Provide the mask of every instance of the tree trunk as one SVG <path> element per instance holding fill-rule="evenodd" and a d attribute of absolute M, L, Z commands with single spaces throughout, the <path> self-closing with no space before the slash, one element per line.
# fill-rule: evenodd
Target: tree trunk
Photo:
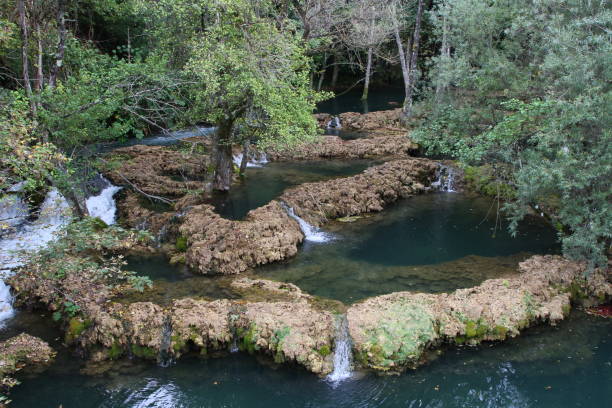
<path fill-rule="evenodd" d="M 32 97 L 32 90 L 29 73 L 29 69 L 28 46 L 29 40 L 27 19 L 26 15 L 25 0 L 18 0 L 17 6 L 18 8 L 20 30 L 22 43 L 21 47 L 22 67 L 23 85 L 30 103 L 30 107 L 32 116 L 36 116 L 36 105 Z"/>
<path fill-rule="evenodd" d="M 245 173 L 249 159 L 249 144 L 250 144 L 249 140 L 245 140 L 243 143 L 243 147 L 242 158 L 239 171 L 240 176 L 243 176 Z"/>
<path fill-rule="evenodd" d="M 58 0 L 57 20 L 59 35 L 55 62 L 51 68 L 51 72 L 49 80 L 49 87 L 54 88 L 56 84 L 58 74 L 63 64 L 65 49 L 66 38 L 67 34 L 65 22 L 65 0 Z"/>
<path fill-rule="evenodd" d="M 337 57 L 337 54 L 334 58 L 334 62 L 332 74 L 331 83 L 330 85 L 332 90 L 335 90 L 337 85 L 337 81 L 339 76 L 339 68 L 340 68 L 338 55 Z"/>
<path fill-rule="evenodd" d="M 395 26 L 394 33 L 396 42 L 398 49 L 400 63 L 404 82 L 405 91 L 405 95 L 409 94 L 408 93 L 409 85 L 409 71 L 400 34 L 398 24 L 399 23 L 395 22 Z"/>
<path fill-rule="evenodd" d="M 446 14 L 443 17 L 443 29 L 441 45 L 440 53 L 441 59 L 447 61 L 450 57 L 450 49 L 448 41 L 448 24 Z M 436 85 L 435 100 L 438 101 L 441 99 L 442 95 L 446 90 L 446 85 L 439 82 Z"/>
<path fill-rule="evenodd" d="M 234 122 L 234 119 L 228 119 L 219 123 L 215 135 L 213 149 L 213 157 L 215 168 L 213 183 L 212 189 L 220 191 L 228 191 L 231 185 L 233 164 L 232 155 L 232 134 Z"/>
<path fill-rule="evenodd" d="M 37 54 L 36 73 L 35 88 L 36 92 L 40 92 L 42 89 L 44 84 L 43 63 L 43 55 L 42 36 L 40 22 L 37 22 L 36 26 L 37 38 Z"/>
<path fill-rule="evenodd" d="M 409 64 L 408 81 L 408 85 L 405 99 L 402 111 L 402 121 L 405 121 L 410 118 L 412 112 L 413 100 L 413 91 L 415 87 L 417 64 L 420 40 L 421 23 L 423 11 L 423 0 L 419 0 L 413 37 L 412 43 L 412 47 Z"/>
<path fill-rule="evenodd" d="M 367 100 L 368 98 L 369 89 L 371 73 L 372 57 L 373 50 L 372 47 L 369 47 L 367 53 L 367 62 L 366 67 L 365 80 L 363 92 L 361 99 L 363 100 Z"/>

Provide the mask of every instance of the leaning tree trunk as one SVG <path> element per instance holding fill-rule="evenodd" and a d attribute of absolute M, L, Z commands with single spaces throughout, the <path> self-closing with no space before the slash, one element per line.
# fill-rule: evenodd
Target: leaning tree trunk
<path fill-rule="evenodd" d="M 215 135 L 213 147 L 213 160 L 215 167 L 212 189 L 220 191 L 228 191 L 231 185 L 233 164 L 232 155 L 232 134 L 234 122 L 233 118 L 219 123 Z"/>
<path fill-rule="evenodd" d="M 339 62 L 339 58 L 336 54 L 334 57 L 334 62 L 331 81 L 330 86 L 332 90 L 335 90 L 336 88 L 339 75 L 340 66 Z"/>
<path fill-rule="evenodd" d="M 371 73 L 372 57 L 373 50 L 372 47 L 369 47 L 367 53 L 367 59 L 366 68 L 365 79 L 362 97 L 360 98 L 363 100 L 367 100 L 368 98 L 369 89 Z"/>
<path fill-rule="evenodd" d="M 406 90 L 406 94 L 402 111 L 402 121 L 407 121 L 410 117 L 412 113 L 413 99 L 413 91 L 415 87 L 416 77 L 417 62 L 419 49 L 421 25 L 423 10 L 423 0 L 419 0 L 412 43 L 412 47 L 408 68 L 408 85 Z"/>
<path fill-rule="evenodd" d="M 249 159 L 249 145 L 250 143 L 248 139 L 243 142 L 243 146 L 242 159 L 240 165 L 239 173 L 242 177 L 245 174 Z"/>

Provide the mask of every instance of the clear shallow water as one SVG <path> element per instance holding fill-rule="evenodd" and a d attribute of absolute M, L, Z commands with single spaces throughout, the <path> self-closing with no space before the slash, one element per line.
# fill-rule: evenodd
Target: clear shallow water
<path fill-rule="evenodd" d="M 534 217 L 522 224 L 517 238 L 512 238 L 504 225 L 494 233 L 495 215 L 491 200 L 454 193 L 438 193 L 418 196 L 403 200 L 380 213 L 368 216 L 351 223 L 336 222 L 325 225 L 323 229 L 336 238 L 324 244 L 305 243 L 296 257 L 285 262 L 257 268 L 254 272 L 261 277 L 295 283 L 306 292 L 351 303 L 367 297 L 403 290 L 430 292 L 439 292 L 477 285 L 484 280 L 514 273 L 517 263 L 532 254 L 556 253 L 559 249 L 555 230 L 541 220 Z"/>
<path fill-rule="evenodd" d="M 346 93 L 338 92 L 339 96 L 322 102 L 317 105 L 317 111 L 324 113 L 328 113 L 334 115 L 346 112 L 354 112 L 365 113 L 398 108 L 402 105 L 405 95 L 404 88 L 387 87 L 370 89 L 368 100 L 365 104 L 361 99 L 362 91 L 362 87 L 358 86 Z"/>
<path fill-rule="evenodd" d="M 319 181 L 337 177 L 345 177 L 357 174 L 378 162 L 370 160 L 334 161 L 318 160 L 314 161 L 294 162 L 278 162 L 270 163 L 261 168 L 247 168 L 246 177 L 241 183 L 233 186 L 229 193 L 219 193 L 211 201 L 217 213 L 226 218 L 233 219 L 242 219 L 251 210 L 264 205 L 282 194 L 285 189 L 302 183 Z"/>
<path fill-rule="evenodd" d="M 222 358 L 205 360 L 186 358 L 165 369 L 151 364 L 115 362 L 113 371 L 91 376 L 79 374 L 81 361 L 62 351 L 56 363 L 46 372 L 32 376 L 21 373 L 22 385 L 16 387 L 11 395 L 14 408 L 39 407 L 62 408 L 193 407 L 351 407 L 470 407 L 516 407 L 520 408 L 605 407 L 612 398 L 612 319 L 605 319 L 574 312 L 568 320 L 555 327 L 541 327 L 528 330 L 523 336 L 503 343 L 475 348 L 451 349 L 425 367 L 394 377 L 382 377 L 366 374 L 334 386 L 297 367 L 262 364 L 253 357 L 238 352 Z"/>

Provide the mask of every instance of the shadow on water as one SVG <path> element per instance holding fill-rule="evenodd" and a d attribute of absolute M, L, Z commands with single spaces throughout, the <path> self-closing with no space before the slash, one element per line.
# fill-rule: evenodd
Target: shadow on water
<path fill-rule="evenodd" d="M 365 113 L 377 111 L 395 109 L 401 107 L 405 94 L 403 88 L 391 87 L 384 87 L 371 89 L 366 104 L 361 100 L 362 88 L 358 86 L 345 93 L 341 92 L 337 92 L 338 96 L 328 100 L 321 102 L 317 105 L 318 112 L 335 115 L 346 112 L 352 112 Z"/>
<path fill-rule="evenodd" d="M 167 368 L 139 362 L 116 362 L 112 370 L 90 377 L 79 373 L 80 360 L 63 357 L 61 350 L 58 362 L 45 373 L 33 376 L 20 375 L 23 384 L 14 388 L 12 407 L 114 408 L 141 407 L 324 407 L 360 407 L 364 408 L 387 407 L 515 407 L 522 408 L 595 407 L 604 406 L 612 397 L 612 319 L 601 319 L 574 311 L 568 320 L 555 327 L 540 327 L 528 330 L 522 336 L 491 347 L 489 343 L 480 347 L 451 349 L 428 365 L 395 377 L 383 377 L 366 374 L 333 386 L 326 381 L 295 367 L 281 366 L 272 369 L 248 355 L 237 353 L 217 359 L 186 358 Z"/>

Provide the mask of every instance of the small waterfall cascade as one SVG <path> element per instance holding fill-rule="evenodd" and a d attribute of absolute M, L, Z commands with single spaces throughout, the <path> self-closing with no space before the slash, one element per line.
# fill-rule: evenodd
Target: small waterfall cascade
<path fill-rule="evenodd" d="M 24 223 L 28 215 L 29 210 L 28 206 L 18 194 L 7 194 L 0 199 L 0 235 L 6 227 L 13 228 L 18 226 Z"/>
<path fill-rule="evenodd" d="M 12 305 L 13 299 L 11 295 L 9 286 L 5 284 L 4 279 L 10 275 L 13 269 L 23 265 L 22 251 L 32 252 L 41 249 L 54 239 L 61 228 L 69 223 L 71 216 L 70 206 L 66 199 L 56 189 L 52 189 L 48 193 L 40 208 L 39 215 L 35 221 L 22 223 L 15 231 L 0 240 L 0 328 L 6 319 L 10 318 L 14 313 Z"/>
<path fill-rule="evenodd" d="M 99 194 L 94 196 L 89 197 L 86 201 L 86 205 L 90 216 L 99 218 L 109 225 L 114 224 L 116 220 L 116 204 L 113 196 L 122 189 L 120 187 L 112 185 L 107 179 L 100 175 L 103 187 Z"/>
<path fill-rule="evenodd" d="M 158 356 L 158 364 L 162 367 L 169 367 L 173 361 L 172 356 L 170 352 L 172 344 L 172 330 L 171 319 L 168 315 L 164 321 L 162 328 L 161 338 L 160 343 L 160 350 Z"/>
<path fill-rule="evenodd" d="M 322 243 L 330 241 L 334 237 L 322 231 L 318 228 L 310 224 L 295 214 L 294 210 L 290 207 L 284 203 L 281 204 L 286 211 L 289 216 L 297 221 L 301 229 L 305 236 L 305 239 L 312 242 Z"/>
<path fill-rule="evenodd" d="M 332 373 L 328 375 L 327 379 L 334 384 L 351 378 L 353 374 L 352 369 L 352 344 L 348 328 L 348 320 L 345 314 L 338 319 L 333 360 L 334 369 Z"/>
<path fill-rule="evenodd" d="M 266 152 L 256 152 L 253 154 L 249 154 L 249 159 L 247 163 L 247 167 L 262 167 L 269 162 L 265 153 Z M 243 158 L 243 154 L 241 153 L 233 156 L 233 161 L 236 166 L 240 167 Z"/>
<path fill-rule="evenodd" d="M 342 127 L 340 119 L 338 116 L 335 116 L 327 123 L 326 128 L 329 129 L 341 129 Z"/>
<path fill-rule="evenodd" d="M 440 164 L 436 173 L 436 181 L 431 183 L 431 187 L 435 190 L 449 192 L 455 192 L 455 169 L 452 167 Z"/>

